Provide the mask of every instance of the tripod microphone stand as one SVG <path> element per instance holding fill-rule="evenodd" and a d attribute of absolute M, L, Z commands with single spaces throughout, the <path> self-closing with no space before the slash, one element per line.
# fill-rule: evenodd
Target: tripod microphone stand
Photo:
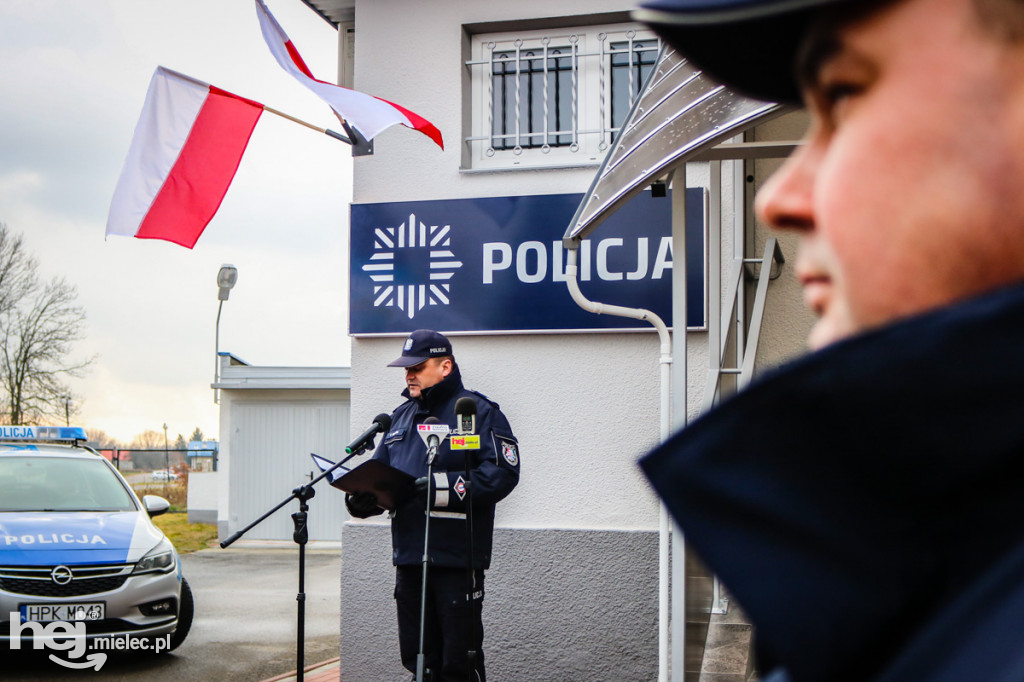
<path fill-rule="evenodd" d="M 339 468 L 349 469 L 343 465 L 354 457 L 374 447 L 373 438 L 378 431 L 386 431 L 390 426 L 391 420 L 388 415 L 382 414 L 375 417 L 374 426 L 346 448 L 347 456 L 304 485 L 294 488 L 289 496 L 255 520 L 220 543 L 220 548 L 227 548 L 250 530 L 294 499 L 299 500 L 299 511 L 291 514 L 294 526 L 293 540 L 299 547 L 297 607 L 296 677 L 297 682 L 304 682 L 305 596 L 305 550 L 308 539 L 308 501 L 315 496 L 314 485 Z"/>

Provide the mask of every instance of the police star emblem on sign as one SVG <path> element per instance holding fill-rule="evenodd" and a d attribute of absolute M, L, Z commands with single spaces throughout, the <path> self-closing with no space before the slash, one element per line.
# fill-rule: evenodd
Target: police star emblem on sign
<path fill-rule="evenodd" d="M 426 306 L 450 304 L 450 279 L 462 265 L 451 250 L 451 225 L 428 225 L 411 213 L 406 221 L 395 227 L 374 227 L 373 253 L 369 262 L 361 267 L 373 282 L 373 307 L 392 306 L 399 308 L 411 319 Z"/>

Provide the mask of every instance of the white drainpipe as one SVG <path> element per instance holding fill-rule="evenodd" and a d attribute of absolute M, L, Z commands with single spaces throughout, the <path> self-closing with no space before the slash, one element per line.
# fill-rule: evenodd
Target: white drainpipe
<path fill-rule="evenodd" d="M 672 344 L 668 327 L 658 315 L 646 309 L 630 308 L 591 301 L 584 296 L 579 287 L 577 259 L 580 241 L 575 240 L 566 245 L 567 253 L 566 278 L 569 291 L 574 301 L 583 309 L 596 314 L 604 314 L 646 321 L 653 325 L 658 332 L 660 343 L 660 441 L 665 442 L 671 433 L 671 388 Z M 669 565 L 670 543 L 669 517 L 664 504 L 659 504 L 660 511 L 659 518 L 659 681 L 666 682 L 668 675 L 669 605 Z"/>

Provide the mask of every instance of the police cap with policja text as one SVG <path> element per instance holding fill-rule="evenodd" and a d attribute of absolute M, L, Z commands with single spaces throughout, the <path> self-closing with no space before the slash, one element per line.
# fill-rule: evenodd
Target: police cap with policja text
<path fill-rule="evenodd" d="M 713 79 L 740 93 L 765 101 L 799 105 L 802 101 L 795 67 L 797 55 L 810 22 L 825 7 L 844 4 L 856 9 L 882 6 L 886 0 L 646 0 L 633 14 L 633 18 L 651 27 L 670 45 Z"/>
<path fill-rule="evenodd" d="M 404 344 L 401 356 L 387 365 L 391 367 L 410 367 L 421 363 L 430 358 L 444 357 L 453 355 L 451 342 L 444 335 L 432 330 L 421 329 L 412 332 L 407 338 Z"/>

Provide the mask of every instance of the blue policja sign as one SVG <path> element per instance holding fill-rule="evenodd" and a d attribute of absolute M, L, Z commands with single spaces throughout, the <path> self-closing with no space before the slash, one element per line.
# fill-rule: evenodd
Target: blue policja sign
<path fill-rule="evenodd" d="M 355 335 L 403 333 L 419 328 L 453 331 L 507 331 L 652 328 L 635 320 L 585 312 L 571 299 L 566 283 L 562 236 L 583 195 L 566 194 L 367 204 L 353 204 L 351 214 L 350 332 Z M 598 302 L 651 309 L 671 325 L 671 197 L 653 198 L 646 191 L 624 206 L 582 243 L 579 256 L 580 288 L 587 297 Z M 687 189 L 688 326 L 697 327 L 705 325 L 704 224 L 705 206 L 704 189 Z"/>

